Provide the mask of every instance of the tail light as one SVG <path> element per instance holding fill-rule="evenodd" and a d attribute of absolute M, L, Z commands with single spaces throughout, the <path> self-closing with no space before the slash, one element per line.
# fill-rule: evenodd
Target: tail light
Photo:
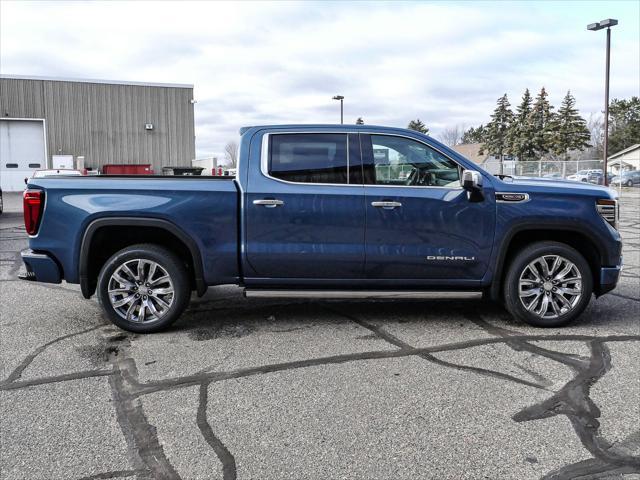
<path fill-rule="evenodd" d="M 618 202 L 614 199 L 598 199 L 596 202 L 596 207 L 598 212 L 606 222 L 610 224 L 612 227 L 617 229 L 619 214 Z"/>
<path fill-rule="evenodd" d="M 44 192 L 40 190 L 34 190 L 28 189 L 24 191 L 23 198 L 23 206 L 25 227 L 28 234 L 33 236 L 37 233 L 44 204 Z"/>

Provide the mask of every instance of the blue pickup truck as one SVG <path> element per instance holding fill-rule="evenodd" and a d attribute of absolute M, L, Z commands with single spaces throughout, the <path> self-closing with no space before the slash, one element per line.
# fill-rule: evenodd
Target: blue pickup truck
<path fill-rule="evenodd" d="M 210 285 L 235 284 L 244 287 L 246 296 L 324 298 L 487 298 L 502 302 L 513 316 L 535 326 L 552 327 L 564 325 L 579 316 L 594 295 L 599 296 L 615 288 L 622 265 L 621 239 L 617 230 L 618 204 L 614 191 L 596 185 L 541 179 L 517 179 L 492 176 L 453 150 L 431 138 L 411 130 L 373 126 L 291 125 L 242 128 L 237 178 L 116 176 L 31 179 L 24 194 L 25 222 L 30 248 L 21 253 L 27 271 L 23 278 L 34 281 L 79 283 L 86 299 L 95 294 L 109 319 L 121 328 L 137 332 L 155 332 L 173 323 L 187 306 L 193 291 L 202 296 Z"/>

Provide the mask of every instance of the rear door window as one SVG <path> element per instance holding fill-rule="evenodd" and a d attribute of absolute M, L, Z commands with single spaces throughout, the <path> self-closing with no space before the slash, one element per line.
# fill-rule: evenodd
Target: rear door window
<path fill-rule="evenodd" d="M 306 133 L 304 134 L 274 134 L 270 136 L 269 161 L 268 173 L 272 177 L 290 182 L 303 183 L 343 184 L 349 184 L 349 160 L 347 134 L 324 134 Z"/>

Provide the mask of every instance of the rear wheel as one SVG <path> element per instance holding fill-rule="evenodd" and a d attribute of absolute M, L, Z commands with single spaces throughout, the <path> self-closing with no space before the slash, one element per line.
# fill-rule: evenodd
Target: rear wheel
<path fill-rule="evenodd" d="M 186 268 L 177 256 L 165 248 L 150 244 L 141 244 L 128 247 L 114 254 L 105 264 L 99 274 L 97 292 L 99 301 L 104 311 L 112 322 L 123 329 L 140 333 L 150 333 L 164 329 L 177 320 L 189 302 L 190 294 L 190 286 Z"/>
<path fill-rule="evenodd" d="M 631 187 L 633 186 L 633 182 L 632 180 L 628 180 L 626 184 L 627 187 Z"/>
<path fill-rule="evenodd" d="M 590 268 L 584 257 L 574 249 L 562 243 L 546 241 L 532 244 L 518 253 L 511 263 L 507 272 L 504 291 L 505 303 L 511 314 L 531 325 L 543 327 L 558 327 L 566 325 L 578 317 L 588 305 L 593 289 L 593 282 Z"/>

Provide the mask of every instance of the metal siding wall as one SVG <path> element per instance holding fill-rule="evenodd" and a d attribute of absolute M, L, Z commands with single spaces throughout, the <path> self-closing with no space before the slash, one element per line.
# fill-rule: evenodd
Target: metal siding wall
<path fill-rule="evenodd" d="M 85 155 L 87 164 L 91 163 L 90 152 L 92 152 L 89 133 L 89 117 L 87 101 L 87 84 L 63 82 L 44 82 L 43 86 L 47 124 L 47 140 L 49 155 L 64 154 Z"/>
<path fill-rule="evenodd" d="M 43 81 L 36 80 L 0 79 L 0 115 L 4 117 L 23 118 L 45 118 L 45 112 L 43 90 Z"/>
<path fill-rule="evenodd" d="M 190 165 L 195 155 L 194 127 L 193 88 L 164 87 L 39 80 L 0 79 L 1 90 L 0 109 L 3 116 L 22 118 L 46 118 L 48 152 L 49 156 L 60 153 L 77 156 L 84 155 L 86 167 L 98 168 L 109 163 L 151 163 L 156 173 L 161 173 L 163 165 Z M 152 123 L 155 128 L 150 131 L 144 130 L 145 123 Z"/>

